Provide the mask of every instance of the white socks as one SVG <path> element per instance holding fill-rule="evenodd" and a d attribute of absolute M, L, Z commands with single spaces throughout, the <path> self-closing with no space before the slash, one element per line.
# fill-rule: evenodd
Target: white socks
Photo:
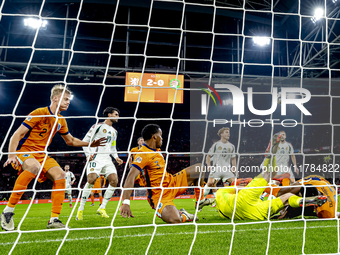
<path fill-rule="evenodd" d="M 109 184 L 108 188 L 105 193 L 102 204 L 101 203 L 100 209 L 105 209 L 106 206 L 108 202 L 111 198 L 115 190 L 115 187 L 114 187 L 110 185 Z"/>
<path fill-rule="evenodd" d="M 72 198 L 71 194 L 68 194 L 69 203 L 72 204 Z"/>
<path fill-rule="evenodd" d="M 84 209 L 85 204 L 89 196 L 90 196 L 91 190 L 94 185 L 87 182 L 84 187 L 83 192 L 81 198 L 80 207 L 79 205 L 78 211 L 83 211 Z"/>
<path fill-rule="evenodd" d="M 6 206 L 4 210 L 3 211 L 4 213 L 13 212 L 14 212 L 15 207 L 12 207 Z"/>

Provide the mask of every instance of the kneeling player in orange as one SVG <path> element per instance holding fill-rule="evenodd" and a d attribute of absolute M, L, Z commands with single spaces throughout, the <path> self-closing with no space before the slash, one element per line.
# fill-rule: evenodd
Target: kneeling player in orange
<path fill-rule="evenodd" d="M 51 91 L 51 104 L 47 107 L 37 109 L 30 113 L 26 119 L 15 132 L 10 139 L 9 150 L 10 153 L 4 167 L 10 164 L 19 171 L 19 176 L 17 179 L 8 203 L 1 215 L 1 227 L 7 231 L 14 230 L 13 213 L 16 205 L 27 188 L 28 184 L 39 174 L 38 179 L 39 182 L 44 182 L 47 178 L 53 181 L 53 190 L 59 191 L 52 191 L 51 200 L 52 198 L 52 207 L 51 218 L 46 228 L 61 228 L 65 227 L 58 218 L 61 211 L 65 189 L 65 174 L 57 162 L 52 158 L 43 153 L 47 148 L 58 131 L 68 145 L 77 147 L 88 146 L 89 142 L 84 142 L 74 137 L 69 133 L 66 121 L 59 112 L 67 110 L 71 99 L 71 91 L 66 88 L 62 85 L 55 85 Z M 92 147 L 101 146 L 104 139 L 93 141 L 90 146 Z"/>
<path fill-rule="evenodd" d="M 97 194 L 99 195 L 100 205 L 102 204 L 103 199 L 102 194 L 102 190 L 99 190 L 104 187 L 106 183 L 106 179 L 101 174 L 101 176 L 97 178 L 94 185 L 90 195 L 92 204 L 90 205 L 93 206 L 94 206 L 94 194 L 98 193 Z"/>
<path fill-rule="evenodd" d="M 195 186 L 198 186 L 198 182 L 202 169 L 200 164 L 186 168 L 179 172 L 173 175 L 169 174 L 165 169 L 165 161 L 162 155 L 159 151 L 162 144 L 162 131 L 158 125 L 154 124 L 149 124 L 143 128 L 142 133 L 145 143 L 139 150 L 133 161 L 129 174 L 123 187 L 132 190 L 124 190 L 123 197 L 123 202 L 121 208 L 121 215 L 124 217 L 133 217 L 130 208 L 130 198 L 135 179 L 140 175 L 140 178 L 144 180 L 148 188 L 148 201 L 151 207 L 156 210 L 157 216 L 167 223 L 179 223 L 189 221 L 193 221 L 195 217 L 183 209 L 177 210 L 173 200 L 176 196 L 184 193 L 191 184 L 195 182 Z M 162 182 L 163 191 L 160 187 Z M 203 182 L 202 178 L 200 181 Z"/>
<path fill-rule="evenodd" d="M 289 192 L 297 194 L 308 196 L 315 196 L 322 195 L 326 197 L 327 201 L 323 205 L 318 207 L 316 206 L 309 207 L 309 208 L 304 210 L 304 216 L 316 216 L 319 218 L 335 218 L 337 215 L 337 208 L 338 208 L 336 200 L 337 193 L 336 190 L 336 186 L 332 185 L 325 179 L 321 176 L 315 175 L 311 175 L 294 183 Z M 286 218 L 293 218 L 301 215 L 303 211 L 290 207 L 286 207 L 281 213 L 279 219 Z M 302 188 L 300 185 L 306 185 Z M 300 186 L 295 187 L 293 185 L 298 185 Z"/>

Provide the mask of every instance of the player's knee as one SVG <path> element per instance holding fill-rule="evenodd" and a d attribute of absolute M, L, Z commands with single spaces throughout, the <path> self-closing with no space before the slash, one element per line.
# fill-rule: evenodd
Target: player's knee
<path fill-rule="evenodd" d="M 65 179 L 65 175 L 66 176 L 64 171 L 61 171 L 58 179 Z"/>
<path fill-rule="evenodd" d="M 209 187 L 214 187 L 214 182 L 208 182 L 207 185 Z"/>
<path fill-rule="evenodd" d="M 94 185 L 97 178 L 90 175 L 87 177 L 87 182 L 92 185 Z"/>
<path fill-rule="evenodd" d="M 36 175 L 39 173 L 40 167 L 41 167 L 39 163 L 30 161 L 26 162 L 26 160 L 23 167 L 25 171 L 26 170 Z"/>
<path fill-rule="evenodd" d="M 119 180 L 115 178 L 112 180 L 110 180 L 109 184 L 113 187 L 117 187 L 118 181 Z"/>

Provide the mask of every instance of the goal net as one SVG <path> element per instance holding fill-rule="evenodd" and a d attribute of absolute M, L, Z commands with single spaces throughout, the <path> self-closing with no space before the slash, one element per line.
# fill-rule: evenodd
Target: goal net
<path fill-rule="evenodd" d="M 59 135 L 47 137 L 49 146 L 38 152 L 45 154 L 42 164 L 50 157 L 55 159 L 62 169 L 68 164 L 76 179 L 71 189 L 71 207 L 66 194 L 59 219 L 67 226 L 62 229 L 45 229 L 50 218 L 53 184 L 49 179 L 40 184 L 36 178 L 32 180 L 14 210 L 15 231 L 0 231 L 0 246 L 4 254 L 23 254 L 47 251 L 52 254 L 72 254 L 76 251 L 103 254 L 167 253 L 172 254 L 246 254 L 251 253 L 340 254 L 339 220 L 337 216 L 340 178 L 340 118 L 337 110 L 340 106 L 340 28 L 339 24 L 340 4 L 335 0 L 276 0 L 268 1 L 222 0 L 149 0 L 143 1 L 131 0 L 103 1 L 87 0 L 66 1 L 48 0 L 2 0 L 0 7 L 1 44 L 0 49 L 0 162 L 0 211 L 4 210 L 13 191 L 18 172 L 10 166 L 2 167 L 11 154 L 9 146 L 14 133 L 33 110 L 50 105 L 50 91 L 54 84 L 67 85 L 73 93 L 69 108 L 59 116 L 52 114 L 53 118 L 66 120 L 70 134 L 82 140 L 92 125 L 104 120 L 102 112 L 108 105 L 120 109 L 119 121 L 112 126 L 118 131 L 117 152 L 124 162 L 121 166 L 114 160 L 118 177 L 118 185 L 106 209 L 109 219 L 96 215 L 100 199 L 96 194 L 93 207 L 89 199 L 85 206 L 83 221 L 75 221 L 82 192 L 87 180 L 86 166 L 88 162 L 81 147 L 69 147 Z M 178 209 L 183 208 L 200 219 L 180 224 L 166 225 L 149 205 L 150 193 L 158 187 L 146 188 L 136 182 L 131 199 L 131 210 L 134 218 L 125 219 L 120 216 L 122 197 L 132 158 L 131 148 L 138 146 L 137 141 L 144 126 L 151 123 L 161 126 L 163 141 L 161 151 L 167 172 L 174 175 L 190 165 L 201 164 L 202 178 L 206 182 L 216 178 L 216 189 L 223 190 L 237 189 L 236 206 L 241 189 L 223 182 L 212 174 L 220 157 L 230 158 L 230 164 L 235 165 L 240 184 L 261 174 L 266 156 L 285 168 L 288 175 L 276 177 L 272 173 L 269 182 L 292 189 L 294 181 L 302 180 L 299 196 L 322 195 L 327 197 L 328 210 L 333 212 L 332 217 L 320 213 L 316 206 L 304 207 L 279 219 L 282 214 L 272 215 L 268 212 L 264 220 L 241 220 L 235 211 L 230 217 L 221 217 L 220 208 L 208 206 L 199 211 L 195 207 L 195 188 L 200 188 L 201 196 L 206 190 L 195 183 L 173 201 Z M 268 186 L 260 198 L 274 202 L 275 186 Z M 273 135 L 280 133 L 277 151 L 272 152 Z M 218 141 L 228 141 L 231 147 L 220 146 Z M 315 192 L 310 192 L 309 181 L 314 181 Z M 206 197 L 213 198 L 216 194 L 214 188 Z M 228 128 L 229 135 L 221 137 L 224 128 Z M 98 191 L 107 192 L 107 184 Z M 163 194 L 168 189 L 159 187 Z M 56 123 L 51 129 L 58 130 Z M 315 184 L 318 179 L 324 182 Z"/>

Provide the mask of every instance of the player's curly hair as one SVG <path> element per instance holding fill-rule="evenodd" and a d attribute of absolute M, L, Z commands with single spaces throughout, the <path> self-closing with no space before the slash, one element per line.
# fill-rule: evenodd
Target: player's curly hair
<path fill-rule="evenodd" d="M 119 112 L 117 113 L 120 114 L 120 111 L 116 108 L 112 107 L 108 107 L 104 109 L 103 114 L 104 117 L 108 117 L 108 114 L 111 114 L 115 111 Z"/>
<path fill-rule="evenodd" d="M 159 132 L 160 126 L 156 124 L 149 124 L 145 126 L 142 131 L 142 136 L 144 140 L 148 140 L 152 138 L 152 136 L 158 132 Z"/>
<path fill-rule="evenodd" d="M 219 137 L 225 130 L 230 130 L 230 128 L 226 127 L 222 127 L 224 128 L 219 129 L 217 134 L 218 134 Z"/>
<path fill-rule="evenodd" d="M 53 86 L 51 90 L 51 95 L 50 99 L 52 100 L 54 96 L 57 96 L 63 93 L 64 89 L 65 90 L 65 94 L 73 95 L 72 94 L 72 93 L 70 89 L 66 86 L 65 86 L 62 84 L 57 84 Z"/>

